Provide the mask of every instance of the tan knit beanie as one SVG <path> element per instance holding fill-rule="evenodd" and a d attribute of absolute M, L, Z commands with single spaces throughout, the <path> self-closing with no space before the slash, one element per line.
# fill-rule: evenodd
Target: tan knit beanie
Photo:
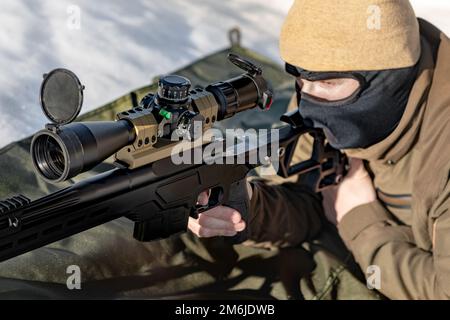
<path fill-rule="evenodd" d="M 365 71 L 391 69 L 409 67 L 415 64 L 420 56 L 420 38 L 418 21 L 409 0 L 295 0 L 283 25 L 280 38 L 280 50 L 282 59 L 286 62 L 310 71 Z"/>

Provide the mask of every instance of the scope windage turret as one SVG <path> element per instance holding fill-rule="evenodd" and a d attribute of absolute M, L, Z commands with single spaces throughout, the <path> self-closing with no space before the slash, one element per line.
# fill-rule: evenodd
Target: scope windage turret
<path fill-rule="evenodd" d="M 68 121 L 49 125 L 34 136 L 31 145 L 31 153 L 35 169 L 44 180 L 54 183 L 64 181 L 92 168 L 126 147 L 128 151 L 145 149 L 147 155 L 147 148 L 157 148 L 156 142 L 170 135 L 171 131 L 189 127 L 189 122 L 201 120 L 211 126 L 211 119 L 220 120 L 228 118 L 235 114 L 258 106 L 263 109 L 268 109 L 272 101 L 272 94 L 260 68 L 235 55 L 229 55 L 230 61 L 247 72 L 243 75 L 207 86 L 205 90 L 190 90 L 190 81 L 184 77 L 173 75 L 162 77 L 159 82 L 157 94 L 144 97 L 138 107 L 119 114 L 117 121 L 67 123 Z M 63 102 L 67 92 L 60 90 L 51 92 L 56 98 L 47 92 L 41 93 L 41 101 L 51 96 L 51 101 Z M 58 81 L 63 77 L 55 77 L 49 80 L 47 76 L 45 80 L 50 88 L 65 88 L 64 84 L 51 82 Z M 55 113 L 57 104 L 53 103 L 51 112 Z M 150 135 L 144 136 L 151 131 Z"/>

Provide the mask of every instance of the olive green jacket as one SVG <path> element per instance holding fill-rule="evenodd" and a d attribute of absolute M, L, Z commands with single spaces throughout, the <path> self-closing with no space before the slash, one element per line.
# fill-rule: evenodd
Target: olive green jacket
<path fill-rule="evenodd" d="M 426 21 L 420 20 L 422 43 L 422 54 L 419 62 L 420 70 L 413 88 L 404 114 L 396 129 L 384 140 L 366 149 L 346 150 L 347 155 L 367 160 L 378 196 L 378 201 L 357 207 L 346 214 L 338 226 L 339 233 L 364 272 L 371 265 L 379 266 L 381 273 L 381 293 L 392 299 L 450 299 L 450 186 L 449 182 L 450 160 L 450 40 L 440 31 Z M 251 239 L 258 244 L 281 246 L 294 246 L 315 237 L 319 232 L 323 223 L 321 218 L 322 210 L 320 197 L 310 192 L 297 182 L 265 182 L 257 180 L 253 182 L 254 193 L 252 198 L 249 231 Z"/>

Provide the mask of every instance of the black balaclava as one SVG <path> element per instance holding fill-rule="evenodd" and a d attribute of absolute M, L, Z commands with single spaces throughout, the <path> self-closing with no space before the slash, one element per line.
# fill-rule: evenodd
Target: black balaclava
<path fill-rule="evenodd" d="M 346 99 L 335 101 L 327 101 L 313 97 L 301 91 L 296 81 L 297 99 L 300 113 L 306 123 L 316 128 L 322 128 L 330 145 L 337 149 L 360 148 L 365 148 L 375 144 L 388 136 L 397 126 L 404 112 L 413 85 L 417 74 L 417 63 L 414 67 L 376 71 L 338 72 L 311 72 L 286 64 L 287 72 L 311 81 L 338 78 L 352 78 L 359 81 L 360 87 L 355 93 Z"/>

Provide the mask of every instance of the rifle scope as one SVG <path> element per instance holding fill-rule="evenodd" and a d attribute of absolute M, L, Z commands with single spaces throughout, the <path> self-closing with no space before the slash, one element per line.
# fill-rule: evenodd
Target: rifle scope
<path fill-rule="evenodd" d="M 119 113 L 116 121 L 72 122 L 80 112 L 84 88 L 74 73 L 64 69 L 57 69 L 45 75 L 40 94 L 41 105 L 44 112 L 52 122 L 34 136 L 31 143 L 31 153 L 34 166 L 39 175 L 48 182 L 54 183 L 64 181 L 92 168 L 114 154 L 119 162 L 123 163 L 132 169 L 150 163 L 153 159 L 148 155 L 162 146 L 170 146 L 169 139 L 175 131 L 183 136 L 192 134 L 193 121 L 202 121 L 203 129 L 210 128 L 214 122 L 231 117 L 235 114 L 258 106 L 262 109 L 268 109 L 272 102 L 272 94 L 267 82 L 262 76 L 262 70 L 250 62 L 234 54 L 229 54 L 229 60 L 247 73 L 234 78 L 212 84 L 203 89 L 191 90 L 189 80 L 181 76 L 171 75 L 163 77 L 159 80 L 157 93 L 148 95 L 142 99 L 139 105 L 125 112 Z"/>

